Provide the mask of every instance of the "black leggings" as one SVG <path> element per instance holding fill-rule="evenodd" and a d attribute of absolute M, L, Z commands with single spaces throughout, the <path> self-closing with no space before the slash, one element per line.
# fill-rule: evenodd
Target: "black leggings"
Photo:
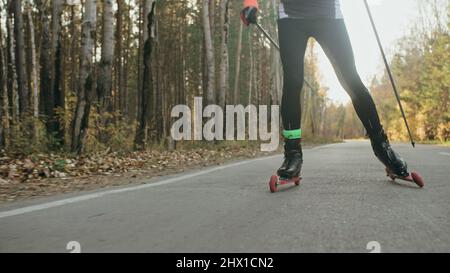
<path fill-rule="evenodd" d="M 282 111 L 283 123 L 285 130 L 295 130 L 301 128 L 301 115 L 300 94 L 303 87 L 304 71 L 304 58 L 308 40 L 311 37 L 315 38 L 321 46 L 330 60 L 341 83 L 350 96 L 356 111 L 358 115 L 365 127 L 369 135 L 375 134 L 381 131 L 381 125 L 375 104 L 368 90 L 362 82 L 357 72 L 352 48 L 345 24 L 343 19 L 296 19 L 288 18 L 278 20 L 279 33 L 281 56 L 284 73 L 284 84 L 281 111 Z"/>

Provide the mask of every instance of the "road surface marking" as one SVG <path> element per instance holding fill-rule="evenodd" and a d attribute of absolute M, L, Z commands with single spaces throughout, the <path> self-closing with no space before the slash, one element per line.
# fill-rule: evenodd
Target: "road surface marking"
<path fill-rule="evenodd" d="M 28 213 L 47 209 L 65 205 L 89 200 L 109 195 L 122 193 L 140 190 L 169 184 L 192 178 L 235 167 L 250 163 L 272 159 L 280 156 L 281 155 L 276 155 L 272 156 L 242 161 L 213 168 L 184 175 L 168 179 L 153 183 L 119 189 L 112 190 L 108 190 L 96 193 L 79 196 L 41 204 L 24 207 L 7 211 L 0 212 L 0 219 L 8 217 L 20 215 Z"/>
<path fill-rule="evenodd" d="M 444 152 L 440 152 L 439 154 L 441 155 L 450 156 L 450 153 Z"/>

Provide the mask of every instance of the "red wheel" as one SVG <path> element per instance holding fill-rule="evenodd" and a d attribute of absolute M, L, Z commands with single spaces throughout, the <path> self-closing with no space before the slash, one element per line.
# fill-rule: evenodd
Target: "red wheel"
<path fill-rule="evenodd" d="M 295 181 L 295 185 L 298 186 L 300 185 L 301 179 L 299 178 L 298 177 Z"/>
<path fill-rule="evenodd" d="M 412 171 L 411 176 L 413 180 L 419 187 L 423 188 L 424 186 L 423 178 L 420 176 L 421 175 L 415 172 L 413 172 Z"/>
<path fill-rule="evenodd" d="M 277 192 L 277 188 L 278 178 L 276 175 L 273 175 L 270 180 L 269 187 L 270 185 L 270 191 L 273 193 Z"/>

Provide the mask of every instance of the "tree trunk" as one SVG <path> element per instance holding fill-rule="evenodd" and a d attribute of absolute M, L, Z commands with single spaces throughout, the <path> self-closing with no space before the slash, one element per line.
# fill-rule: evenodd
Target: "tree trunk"
<path fill-rule="evenodd" d="M 131 120 L 130 117 L 129 104 L 128 91 L 129 93 L 128 82 L 128 70 L 130 59 L 130 53 L 131 51 L 129 47 L 125 50 L 124 64 L 123 73 L 123 100 L 122 111 L 127 119 L 127 120 Z M 127 32 L 126 45 L 130 45 L 132 40 L 131 36 L 132 32 L 132 28 L 131 13 L 132 12 L 131 5 L 131 0 L 128 1 L 127 22 Z"/>
<path fill-rule="evenodd" d="M 123 81 L 123 66 L 124 62 L 123 60 L 124 56 L 123 51 L 123 17 L 125 5 L 125 0 L 117 0 L 116 26 L 115 49 L 115 96 L 116 94 L 115 103 L 115 110 L 119 110 L 123 114 L 123 103 L 125 98 L 124 94 Z"/>
<path fill-rule="evenodd" d="M 47 134 L 51 135 L 54 131 L 54 98 L 51 86 L 51 49 L 50 26 L 49 20 L 48 7 L 43 0 L 36 1 L 39 12 L 40 21 L 41 25 L 40 58 L 40 101 L 41 105 L 40 108 L 42 112 L 45 117 L 45 122 Z"/>
<path fill-rule="evenodd" d="M 210 22 L 211 36 L 214 37 L 215 31 L 215 21 L 216 15 L 215 17 L 216 9 L 216 0 L 208 0 L 209 4 L 209 18 Z"/>
<path fill-rule="evenodd" d="M 237 45 L 238 45 L 237 49 L 236 60 L 236 70 L 234 86 L 234 103 L 236 106 L 239 102 L 239 98 L 240 74 L 241 63 L 242 45 L 243 27 L 243 23 L 240 23 L 239 30 Z"/>
<path fill-rule="evenodd" d="M 250 54 L 249 55 L 250 59 L 249 60 L 250 64 L 249 77 L 249 88 L 248 101 L 248 105 L 252 104 L 253 86 L 254 65 L 253 50 L 254 47 L 250 47 L 249 50 Z M 250 29 L 249 34 L 249 44 L 252 45 L 253 41 L 252 32 Z"/>
<path fill-rule="evenodd" d="M 271 47 L 272 58 L 273 66 L 273 75 L 272 73 L 273 81 L 273 90 L 272 97 L 273 99 L 272 104 L 276 105 L 280 104 L 282 95 L 282 74 L 281 72 L 282 68 L 281 64 L 280 55 L 277 49 L 273 47 Z M 272 0 L 270 9 L 271 9 L 273 14 L 277 14 L 278 12 L 279 7 L 276 0 Z M 268 24 L 270 25 L 271 32 L 273 36 L 277 36 L 277 34 L 276 25 L 272 24 Z"/>
<path fill-rule="evenodd" d="M 140 90 L 142 90 L 143 76 L 144 65 L 144 61 L 142 58 L 143 54 L 144 42 L 145 42 L 144 38 L 146 30 L 146 24 L 145 26 L 146 19 L 144 14 L 144 10 L 145 0 L 143 1 L 139 1 L 138 8 L 139 12 L 138 21 L 138 54 L 137 61 L 138 65 L 137 84 L 137 88 L 138 92 L 137 92 L 135 101 L 136 105 L 136 115 L 135 117 L 138 121 L 141 111 L 142 111 L 141 107 L 142 103 L 141 104 L 142 99 Z"/>
<path fill-rule="evenodd" d="M 51 119 L 51 131 L 50 133 L 54 135 L 58 145 L 64 145 L 64 124 L 62 124 L 62 117 L 65 107 L 65 96 L 62 87 L 62 35 L 61 30 L 62 20 L 61 19 L 64 0 L 52 0 L 52 30 L 51 51 L 53 64 L 52 68 L 51 81 L 52 95 L 53 99 L 52 104 L 54 116 Z"/>
<path fill-rule="evenodd" d="M 156 0 L 145 0 L 144 9 L 144 41 L 144 46 L 142 54 L 142 58 L 144 66 L 143 68 L 142 83 L 142 87 L 139 91 L 141 100 L 141 105 L 138 117 L 138 127 L 136 131 L 135 142 L 135 149 L 143 149 L 146 141 L 146 133 L 148 121 L 149 107 L 150 105 L 149 98 L 153 88 L 152 71 L 152 62 L 151 58 L 153 46 L 153 33 L 155 14 L 155 8 Z"/>
<path fill-rule="evenodd" d="M 17 77 L 17 82 L 19 98 L 19 111 L 21 119 L 25 118 L 26 114 L 28 114 L 30 109 L 29 93 L 28 86 L 28 77 L 26 71 L 25 47 L 24 36 L 24 32 L 22 10 L 22 0 L 13 0 L 14 20 L 14 33 L 16 44 L 15 50 Z"/>
<path fill-rule="evenodd" d="M 100 136 L 100 141 L 104 144 L 111 137 L 107 135 L 107 128 L 110 122 L 113 109 L 112 98 L 112 68 L 114 56 L 114 27 L 113 4 L 113 0 L 103 0 L 103 32 L 101 56 L 99 67 L 97 93 L 99 104 L 99 111 L 101 126 L 104 132 L 99 132 Z"/>
<path fill-rule="evenodd" d="M 210 5 L 211 4 L 209 0 L 203 0 L 203 28 L 205 40 L 206 60 L 207 72 L 206 70 L 207 76 L 207 88 L 206 92 L 207 104 L 211 105 L 215 103 L 216 99 L 215 94 L 215 57 L 214 48 L 211 31 L 211 25 L 209 13 Z"/>
<path fill-rule="evenodd" d="M 8 119 L 9 117 L 7 108 L 8 104 L 7 87 L 7 80 L 6 76 L 7 74 L 6 61 L 6 57 L 4 52 L 3 43 L 3 35 L 2 20 L 1 16 L 3 11 L 0 7 L 0 150 L 6 148 L 6 138 L 8 127 Z"/>
<path fill-rule="evenodd" d="M 78 89 L 78 70 L 79 66 L 77 57 L 79 53 L 78 33 L 77 28 L 77 17 L 78 19 L 77 12 L 78 14 L 76 5 L 72 5 L 71 8 L 70 19 L 71 23 L 70 30 L 71 39 L 70 52 L 70 60 L 71 64 L 70 69 L 70 87 L 71 95 L 74 95 Z"/>
<path fill-rule="evenodd" d="M 163 60 L 162 48 L 160 41 L 158 37 L 160 30 L 161 25 L 156 23 L 155 30 L 157 38 L 155 40 L 155 53 L 156 59 L 155 61 L 157 69 L 155 73 L 156 75 L 156 100 L 157 98 L 155 113 L 156 111 L 156 136 L 158 141 L 162 140 L 165 134 L 164 127 L 164 106 L 163 104 L 165 96 L 165 92 L 163 91 L 164 85 L 164 69 L 163 71 L 164 65 L 162 65 Z M 201 54 L 198 55 L 201 56 Z"/>
<path fill-rule="evenodd" d="M 100 114 L 112 111 L 112 67 L 114 55 L 114 35 L 113 4 L 113 0 L 103 0 L 103 34 L 102 43 L 101 58 L 99 66 L 99 73 L 97 91 L 101 110 Z"/>
<path fill-rule="evenodd" d="M 8 109 L 11 120 L 13 124 L 16 123 L 17 119 L 19 115 L 18 101 L 17 86 L 17 79 L 15 55 L 14 51 L 15 51 L 14 33 L 13 24 L 12 1 L 8 1 L 8 6 L 6 22 L 7 32 L 7 81 Z"/>
<path fill-rule="evenodd" d="M 38 73 L 38 69 L 36 61 L 36 48 L 35 29 L 32 14 L 31 2 L 29 0 L 27 3 L 27 15 L 29 26 L 29 32 L 30 36 L 29 40 L 30 42 L 31 58 L 31 75 L 32 79 L 33 101 L 33 116 L 37 118 L 39 114 L 39 100 Z"/>
<path fill-rule="evenodd" d="M 225 108 L 229 86 L 229 62 L 228 43 L 230 22 L 229 21 L 229 8 L 230 0 L 222 0 L 221 20 L 222 24 L 222 33 L 221 54 L 222 52 L 221 59 L 220 71 L 219 88 L 219 104 L 224 110 Z"/>
<path fill-rule="evenodd" d="M 96 20 L 96 13 L 97 9 L 96 4 L 96 0 L 85 0 L 85 11 L 83 17 L 83 21 L 81 43 L 81 53 L 80 60 L 81 64 L 80 75 L 80 83 L 78 91 L 78 98 L 72 124 L 72 136 L 71 151 L 80 154 L 85 149 L 87 138 L 87 134 L 91 104 L 93 83 L 93 66 L 92 61 L 95 44 Z"/>

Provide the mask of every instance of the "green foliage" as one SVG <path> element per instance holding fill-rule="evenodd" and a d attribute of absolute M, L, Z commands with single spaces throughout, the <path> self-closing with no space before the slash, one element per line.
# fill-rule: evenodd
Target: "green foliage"
<path fill-rule="evenodd" d="M 397 52 L 394 57 L 391 64 L 397 79 L 407 116 L 416 139 L 421 140 L 447 142 L 450 138 L 450 98 L 449 94 L 450 86 L 450 36 L 448 30 L 436 28 L 425 34 L 415 27 L 411 34 L 399 41 Z M 389 83 L 389 80 L 385 74 L 381 80 L 373 82 L 372 89 L 384 124 L 393 138 L 407 140 L 407 133 Z"/>
<path fill-rule="evenodd" d="M 66 160 L 62 159 L 59 159 L 55 161 L 53 165 L 53 169 L 61 172 L 65 171 L 66 166 L 67 164 Z"/>
<path fill-rule="evenodd" d="M 94 130 L 90 130 L 88 136 L 88 141 L 87 152 L 98 152 L 107 150 L 122 153 L 133 151 L 133 141 L 134 137 L 135 123 L 127 121 L 120 112 L 110 113 L 102 113 L 101 115 L 93 109 L 90 118 L 90 124 L 94 124 Z M 111 122 L 104 123 L 106 118 Z"/>
<path fill-rule="evenodd" d="M 48 147 L 51 146 L 54 141 L 51 137 L 47 137 L 44 132 L 45 132 L 44 125 L 40 120 L 33 117 L 27 117 L 20 122 L 16 122 L 12 123 L 8 129 L 8 139 L 5 151 L 8 154 L 18 156 L 29 155 L 34 153 L 45 152 L 49 151 Z"/>

